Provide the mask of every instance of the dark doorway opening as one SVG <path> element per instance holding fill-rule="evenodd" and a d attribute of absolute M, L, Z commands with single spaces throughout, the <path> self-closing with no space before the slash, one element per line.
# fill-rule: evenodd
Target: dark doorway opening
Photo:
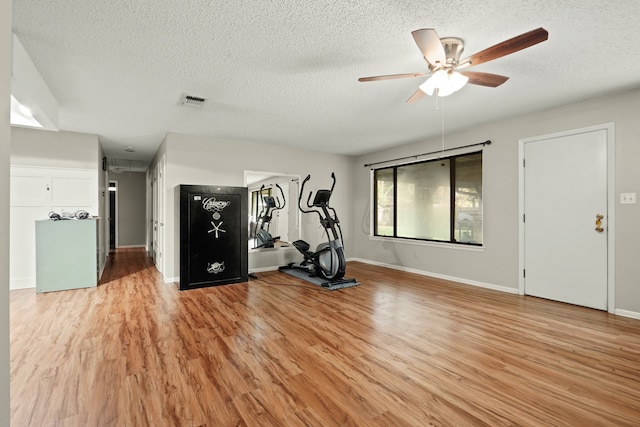
<path fill-rule="evenodd" d="M 117 245 L 116 239 L 117 239 L 116 233 L 117 213 L 117 181 L 110 181 L 109 184 L 109 245 L 110 251 L 115 250 Z"/>

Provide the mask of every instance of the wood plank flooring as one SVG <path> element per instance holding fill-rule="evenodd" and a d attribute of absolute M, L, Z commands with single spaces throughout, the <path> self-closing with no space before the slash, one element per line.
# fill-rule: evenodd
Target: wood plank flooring
<path fill-rule="evenodd" d="M 11 426 L 507 426 L 640 426 L 640 321 L 555 302 L 497 292 L 358 263 L 348 264 L 348 276 L 357 278 L 363 285 L 331 292 L 278 272 L 261 273 L 248 283 L 181 291 L 173 284 L 164 284 L 143 250 L 121 250 L 112 255 L 101 284 L 96 288 L 38 294 L 32 289 L 11 291 Z"/>

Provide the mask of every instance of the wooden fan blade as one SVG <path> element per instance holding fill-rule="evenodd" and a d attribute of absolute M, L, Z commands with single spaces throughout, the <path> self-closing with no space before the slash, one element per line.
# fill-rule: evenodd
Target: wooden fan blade
<path fill-rule="evenodd" d="M 417 45 L 422 53 L 424 58 L 431 65 L 435 67 L 436 63 L 445 64 L 446 60 L 445 50 L 437 33 L 434 29 L 429 28 L 427 29 L 422 29 L 414 30 L 412 34 Z"/>
<path fill-rule="evenodd" d="M 478 85 L 486 86 L 491 87 L 495 87 L 499 86 L 505 82 L 509 79 L 509 77 L 488 73 L 481 72 L 465 71 L 460 71 L 460 75 L 461 74 L 469 78 L 468 83 Z"/>
<path fill-rule="evenodd" d="M 548 32 L 541 27 L 497 44 L 481 51 L 459 62 L 460 66 L 466 66 L 467 62 L 469 66 L 473 66 L 499 58 L 526 48 L 539 43 L 548 39 Z"/>
<path fill-rule="evenodd" d="M 406 74 L 383 75 L 380 76 L 362 77 L 357 80 L 361 82 L 375 81 L 384 80 L 397 79 L 404 78 L 419 77 L 427 75 L 426 73 L 404 73 Z"/>
<path fill-rule="evenodd" d="M 409 103 L 414 102 L 422 98 L 425 94 L 422 90 L 418 89 L 409 99 L 407 99 L 406 103 Z"/>

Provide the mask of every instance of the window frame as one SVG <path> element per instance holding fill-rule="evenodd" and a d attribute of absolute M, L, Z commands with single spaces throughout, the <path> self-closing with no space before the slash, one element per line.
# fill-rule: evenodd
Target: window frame
<path fill-rule="evenodd" d="M 477 150 L 464 153 L 418 161 L 397 164 L 390 166 L 385 166 L 377 168 L 372 168 L 371 172 L 372 209 L 370 234 L 370 238 L 377 239 L 387 239 L 429 244 L 446 245 L 454 245 L 460 248 L 467 248 L 471 249 L 484 247 L 484 203 L 482 203 L 482 226 L 483 234 L 481 243 L 473 242 L 464 242 L 455 240 L 455 225 L 456 205 L 455 199 L 456 193 L 456 173 L 457 163 L 455 159 L 480 154 L 481 175 L 481 182 L 484 183 L 484 155 L 483 150 Z M 449 240 L 442 240 L 412 237 L 398 236 L 398 226 L 397 215 L 398 203 L 397 199 L 398 187 L 397 183 L 398 169 L 405 166 L 441 161 L 444 160 L 450 160 L 449 181 L 450 186 L 449 191 L 450 212 L 449 210 Z M 376 175 L 379 170 L 388 170 L 393 169 L 393 235 L 389 235 L 377 234 L 378 222 L 378 196 Z M 482 185 L 483 190 L 480 194 L 481 198 L 484 191 L 484 185 Z"/>

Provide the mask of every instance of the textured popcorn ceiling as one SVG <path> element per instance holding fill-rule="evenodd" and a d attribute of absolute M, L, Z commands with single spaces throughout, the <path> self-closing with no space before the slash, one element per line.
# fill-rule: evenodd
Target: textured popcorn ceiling
<path fill-rule="evenodd" d="M 359 83 L 359 76 L 427 71 L 426 65 L 410 33 L 417 28 L 435 28 L 441 37 L 456 36 L 466 41 L 462 58 L 509 38 L 541 26 L 549 31 L 549 41 L 471 69 L 509 76 L 508 82 L 496 89 L 470 85 L 440 102 L 445 111 L 447 132 L 485 122 L 640 86 L 640 2 L 636 0 L 541 0 L 535 1 L 415 0 L 217 0 L 13 0 L 13 28 L 60 104 L 60 129 L 98 134 L 108 156 L 149 160 L 168 131 L 291 146 L 337 153 L 357 154 L 440 135 L 440 117 L 430 96 L 410 105 L 404 102 L 425 78 Z M 209 99 L 201 109 L 179 105 L 185 93 Z M 126 145 L 136 147 L 135 153 L 123 152 Z"/>

